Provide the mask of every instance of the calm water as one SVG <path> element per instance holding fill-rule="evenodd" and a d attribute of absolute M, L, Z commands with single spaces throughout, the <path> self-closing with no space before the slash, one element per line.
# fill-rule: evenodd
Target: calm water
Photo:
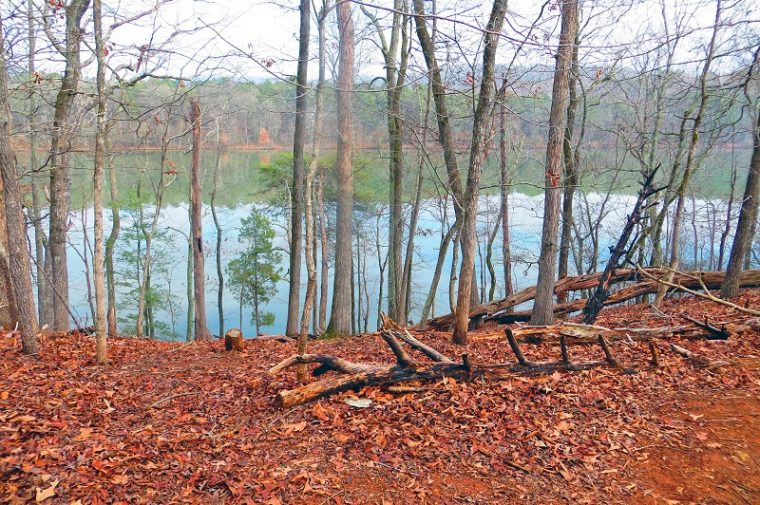
<path fill-rule="evenodd" d="M 222 259 L 224 266 L 243 249 L 238 241 L 240 223 L 254 205 L 267 212 L 277 233 L 275 245 L 287 250 L 286 213 L 278 203 L 277 183 L 260 166 L 277 160 L 277 153 L 227 153 L 220 160 L 220 181 L 217 193 L 217 211 L 222 229 Z M 166 325 L 160 332 L 163 338 L 183 338 L 186 330 L 186 290 L 187 234 L 189 230 L 187 195 L 187 156 L 175 154 L 179 175 L 166 189 L 154 250 L 158 262 L 152 278 L 152 285 L 167 292 L 157 308 L 156 318 Z M 364 163 L 358 164 L 355 223 L 360 236 L 359 247 L 365 268 L 369 305 L 368 329 L 375 329 L 379 287 L 378 240 L 383 260 L 387 251 L 387 210 L 378 204 L 387 194 L 385 162 L 364 152 Z M 543 197 L 531 183 L 516 187 L 511 196 L 511 231 L 514 285 L 518 289 L 534 284 L 538 272 L 535 263 L 539 247 Z M 117 156 L 122 225 L 122 234 L 117 245 L 117 252 L 137 252 L 137 240 L 126 232 L 135 222 L 137 201 L 143 200 L 144 220 L 149 222 L 155 207 L 151 204 L 159 167 L 158 154 Z M 92 210 L 88 201 L 87 176 L 81 175 L 74 185 L 74 204 L 84 208 L 73 212 L 68 261 L 73 311 L 84 325 L 91 321 L 83 259 L 84 250 L 82 228 L 88 228 L 92 242 Z M 412 285 L 412 319 L 417 321 L 430 285 L 440 243 L 442 215 L 436 198 L 428 198 L 423 205 L 417 234 Z M 708 239 L 713 208 L 724 206 L 723 200 L 698 198 L 687 204 L 687 211 L 696 213 L 693 225 L 689 216 L 685 221 L 683 250 L 690 258 L 706 259 L 711 245 L 717 247 L 716 241 Z M 607 212 L 600 225 L 602 266 L 607 254 L 607 245 L 615 238 L 634 200 L 630 194 L 636 186 L 632 176 L 607 203 Z M 211 333 L 218 333 L 216 265 L 215 250 L 216 232 L 209 207 L 205 204 L 203 222 L 206 251 L 207 315 Z M 137 312 L 133 293 L 137 272 L 135 263 L 121 261 L 118 266 L 120 317 Z M 285 332 L 288 281 L 280 281 L 277 286 L 277 293 L 264 309 L 275 313 L 275 324 L 261 331 L 275 334 Z M 487 195 L 481 199 L 479 222 L 480 252 L 484 258 L 486 236 L 495 223 L 498 199 Z M 434 314 L 449 313 L 448 282 L 452 252 L 450 247 L 434 307 Z M 224 302 L 225 328 L 239 325 L 238 302 L 229 290 L 225 288 Z M 579 196 L 579 222 L 583 221 L 582 208 L 598 209 L 605 198 L 591 186 L 585 196 Z M 204 201 L 208 203 L 216 162 L 216 156 L 205 156 Z M 496 297 L 503 296 L 500 234 L 494 244 L 494 261 L 498 279 Z M 250 308 L 246 307 L 243 313 L 242 329 L 247 337 L 255 334 Z M 139 199 L 135 188 L 142 172 L 142 194 Z M 133 331 L 134 325 L 123 321 L 121 331 Z M 537 174 L 526 172 L 519 181 L 524 182 Z M 287 271 L 288 257 L 283 253 L 283 272 Z M 301 284 L 305 290 L 306 273 L 304 264 Z M 697 230 L 697 248 L 693 247 L 694 226 Z M 86 169 L 89 161 L 80 159 L 81 168 Z M 333 191 L 329 186 L 326 191 L 328 199 Z M 481 263 L 479 259 L 476 267 L 480 273 Z M 111 228 L 106 222 L 106 236 Z M 495 178 L 492 170 L 486 177 Z"/>

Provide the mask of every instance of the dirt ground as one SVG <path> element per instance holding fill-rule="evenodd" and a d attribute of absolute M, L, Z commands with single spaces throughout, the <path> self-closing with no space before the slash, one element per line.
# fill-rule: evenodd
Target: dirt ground
<path fill-rule="evenodd" d="M 647 344 L 615 343 L 612 350 L 628 370 L 606 369 L 466 384 L 447 379 L 401 394 L 370 387 L 286 410 L 276 409 L 272 400 L 278 391 L 297 387 L 293 370 L 270 376 L 267 369 L 294 352 L 291 344 L 249 341 L 244 353 L 226 353 L 220 341 L 186 345 L 125 338 L 110 339 L 111 364 L 103 368 L 93 364 L 94 339 L 77 334 L 43 336 L 38 359 L 19 355 L 17 338 L 0 338 L 0 501 L 7 503 L 315 503 L 615 503 L 677 504 L 760 503 L 760 334 L 739 324 L 728 341 L 679 341 L 706 361 L 725 360 L 728 366 L 707 368 L 669 352 L 666 341 L 659 341 L 660 367 L 650 367 Z M 688 298 L 666 302 L 662 316 L 641 305 L 606 310 L 597 324 L 613 327 L 682 324 L 681 313 L 719 323 L 746 318 L 728 308 Z M 329 353 L 355 361 L 392 362 L 392 355 L 377 334 L 310 343 L 310 352 Z M 478 329 L 468 350 L 474 363 L 512 361 L 500 327 Z M 425 332 L 415 336 L 454 357 L 461 353 L 445 333 Z M 530 360 L 558 360 L 559 349 L 546 344 L 524 347 Z M 573 359 L 599 358 L 599 348 L 572 347 Z M 739 304 L 760 307 L 760 290 L 740 295 Z M 344 401 L 352 396 L 371 400 L 368 408 L 354 408 Z"/>

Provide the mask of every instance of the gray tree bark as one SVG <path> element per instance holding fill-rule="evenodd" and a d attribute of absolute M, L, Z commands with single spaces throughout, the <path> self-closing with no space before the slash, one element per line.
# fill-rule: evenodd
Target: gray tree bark
<path fill-rule="evenodd" d="M 194 287 L 195 335 L 195 340 L 207 340 L 211 338 L 207 324 L 205 305 L 205 275 L 203 249 L 202 224 L 202 185 L 201 162 L 201 146 L 202 142 L 201 129 L 201 113 L 200 104 L 198 98 L 192 98 L 190 102 L 191 107 L 190 118 L 192 125 L 192 140 L 191 187 L 191 222 L 193 245 L 193 283 Z"/>
<path fill-rule="evenodd" d="M 721 296 L 726 299 L 738 295 L 739 285 L 739 276 L 742 270 L 745 258 L 749 253 L 752 244 L 754 232 L 753 225 L 758 219 L 758 206 L 760 199 L 760 109 L 756 107 L 756 122 L 753 134 L 753 151 L 743 199 L 725 278 L 721 287 Z"/>
<path fill-rule="evenodd" d="M 96 339 L 96 360 L 98 364 L 107 364 L 106 305 L 104 251 L 103 212 L 103 191 L 105 148 L 105 138 L 107 134 L 106 119 L 106 105 L 105 72 L 106 68 L 105 53 L 106 49 L 103 38 L 102 21 L 102 0 L 93 0 L 93 14 L 97 68 L 96 84 L 97 88 L 97 112 L 93 180 L 94 202 L 94 245 L 93 262 L 96 314 L 95 315 Z"/>
<path fill-rule="evenodd" d="M 300 7 L 299 51 L 296 81 L 296 110 L 293 143 L 293 188 L 291 194 L 291 231 L 289 277 L 288 313 L 286 327 L 286 335 L 292 337 L 298 336 L 299 332 L 301 259 L 303 244 L 304 196 L 305 170 L 305 137 L 308 89 L 308 72 L 310 25 L 310 0 L 300 0 Z"/>
<path fill-rule="evenodd" d="M 91 0 L 72 0 L 65 8 L 66 39 L 62 54 L 65 59 L 65 69 L 60 89 L 56 97 L 51 140 L 51 163 L 49 234 L 49 258 L 51 262 L 51 271 L 53 319 L 52 327 L 57 330 L 67 330 L 69 326 L 69 318 L 68 307 L 69 303 L 67 257 L 67 239 L 71 196 L 70 143 L 73 137 L 71 113 L 78 91 L 81 74 L 80 40 L 84 33 L 81 22 Z"/>
<path fill-rule="evenodd" d="M 36 354 L 38 350 L 36 338 L 38 327 L 31 277 L 30 260 L 27 245 L 27 238 L 18 182 L 19 176 L 16 158 L 11 146 L 12 124 L 12 114 L 9 100 L 8 73 L 6 64 L 4 30 L 0 19 L 0 177 L 2 181 L 3 201 L 5 217 L 5 230 L 8 252 L 8 261 L 7 265 L 16 311 L 16 322 L 21 335 L 22 350 L 23 354 Z"/>
<path fill-rule="evenodd" d="M 562 3 L 562 20 L 560 37 L 556 60 L 549 124 L 549 136 L 547 144 L 545 167 L 545 187 L 544 212 L 536 297 L 532 313 L 531 325 L 550 325 L 554 318 L 553 309 L 553 291 L 558 248 L 557 237 L 558 233 L 561 193 L 562 144 L 565 134 L 569 93 L 569 81 L 573 50 L 577 26 L 578 4 L 577 0 L 567 0 Z"/>
<path fill-rule="evenodd" d="M 478 293 L 472 280 L 475 272 L 475 255 L 477 243 L 476 228 L 480 179 L 486 151 L 486 128 L 491 114 L 494 94 L 494 81 L 496 52 L 507 8 L 507 0 L 494 0 L 493 6 L 484 36 L 483 66 L 480 89 L 477 106 L 473 119 L 472 136 L 467 184 L 462 203 L 464 214 L 461 233 L 462 261 L 459 277 L 456 310 L 457 316 L 454 321 L 453 342 L 466 346 L 469 320 L 469 313 L 473 292 Z"/>
<path fill-rule="evenodd" d="M 354 29 L 350 2 L 341 2 L 336 4 L 337 23 L 339 35 L 338 75 L 336 84 L 338 123 L 336 172 L 338 181 L 336 232 L 336 245 L 333 295 L 330 321 L 327 331 L 330 335 L 341 336 L 350 334 L 352 325 L 352 275 L 353 271 L 352 244 L 353 186 L 352 173 L 353 135 L 352 127 L 353 117 L 352 109 L 354 78 Z"/>

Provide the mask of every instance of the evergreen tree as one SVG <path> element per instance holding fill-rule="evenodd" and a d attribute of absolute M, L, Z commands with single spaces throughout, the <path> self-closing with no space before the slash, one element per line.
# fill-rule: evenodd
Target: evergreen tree
<path fill-rule="evenodd" d="M 251 321 L 255 326 L 257 336 L 261 326 L 271 326 L 275 320 L 274 313 L 263 310 L 262 306 L 269 302 L 276 291 L 276 284 L 281 278 L 281 270 L 280 263 L 282 259 L 281 253 L 275 250 L 273 244 L 275 233 L 267 216 L 260 210 L 253 207 L 250 216 L 242 220 L 242 227 L 238 240 L 246 246 L 239 256 L 230 262 L 227 268 L 231 289 L 239 303 L 240 311 L 240 323 L 242 327 L 242 312 L 243 306 L 249 306 L 253 309 Z"/>

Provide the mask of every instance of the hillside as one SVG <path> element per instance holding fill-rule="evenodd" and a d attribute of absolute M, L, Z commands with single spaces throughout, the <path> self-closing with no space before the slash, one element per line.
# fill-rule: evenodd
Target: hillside
<path fill-rule="evenodd" d="M 94 365 L 94 338 L 77 334 L 43 336 L 38 359 L 19 354 L 17 338 L 0 338 L 0 501 L 8 503 L 227 503 L 684 503 L 760 503 L 760 333 L 742 324 L 731 326 L 729 341 L 685 340 L 677 343 L 697 354 L 701 360 L 685 360 L 659 341 L 660 367 L 652 368 L 647 344 L 616 342 L 612 348 L 625 369 L 599 369 L 531 378 L 460 383 L 450 379 L 387 391 L 374 388 L 338 395 L 287 410 L 276 409 L 272 400 L 280 390 L 296 387 L 293 370 L 271 376 L 266 370 L 293 352 L 291 344 L 249 340 L 243 353 L 225 352 L 221 342 L 178 344 L 122 338 L 110 339 L 110 366 Z M 729 308 L 690 298 L 666 301 L 659 316 L 643 305 L 603 310 L 598 325 L 655 327 L 679 324 L 681 314 L 717 322 L 736 319 Z M 356 361 L 393 362 L 393 356 L 378 334 L 310 343 L 310 352 L 331 354 Z M 468 351 L 474 363 L 512 360 L 501 328 L 491 326 L 475 331 Z M 415 336 L 454 357 L 461 353 L 444 333 L 426 332 Z M 523 347 L 530 359 L 558 359 L 559 348 L 545 344 Z M 572 347 L 573 358 L 598 358 L 598 347 Z M 741 305 L 760 306 L 760 289 L 733 300 Z M 344 400 L 355 396 L 372 400 L 368 408 L 351 407 Z M 730 362 L 718 368 L 700 364 L 718 360 Z"/>

